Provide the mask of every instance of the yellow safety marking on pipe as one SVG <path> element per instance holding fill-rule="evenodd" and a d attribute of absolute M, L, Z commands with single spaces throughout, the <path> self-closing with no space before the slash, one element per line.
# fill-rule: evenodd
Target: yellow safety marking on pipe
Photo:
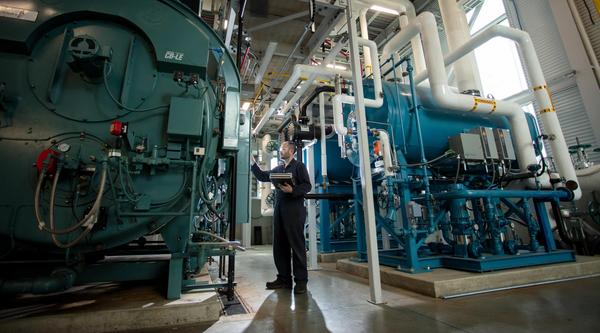
<path fill-rule="evenodd" d="M 594 2 L 596 9 L 598 13 L 599 16 L 600 14 L 600 0 L 594 0 Z"/>
<path fill-rule="evenodd" d="M 556 112 L 551 92 L 548 86 L 546 85 L 542 85 L 540 86 L 533 87 L 534 92 L 537 91 L 541 90 L 545 90 L 550 100 L 550 102 L 551 106 L 550 111 L 544 111 L 547 110 L 549 109 L 544 109 L 539 112 L 543 113 L 550 112 Z"/>
<path fill-rule="evenodd" d="M 469 111 L 471 112 L 476 111 L 480 103 L 481 104 L 487 104 L 492 106 L 492 109 L 490 113 L 493 112 L 495 112 L 497 108 L 497 104 L 496 100 L 492 100 L 474 97 L 474 99 L 473 97 L 474 103 L 473 108 Z"/>
<path fill-rule="evenodd" d="M 553 108 L 547 108 L 543 109 L 539 111 L 541 114 L 551 112 L 555 112 L 555 109 Z"/>

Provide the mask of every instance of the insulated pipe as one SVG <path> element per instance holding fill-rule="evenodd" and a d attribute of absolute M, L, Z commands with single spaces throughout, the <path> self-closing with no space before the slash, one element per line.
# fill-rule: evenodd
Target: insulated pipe
<path fill-rule="evenodd" d="M 459 5 L 456 0 L 438 0 L 444 27 L 447 37 L 448 49 L 451 52 L 470 40 L 470 31 L 465 12 Z M 476 60 L 473 51 L 458 61 L 453 65 L 458 88 L 460 92 L 474 91 L 475 90 L 482 95 L 483 91 Z"/>
<path fill-rule="evenodd" d="M 362 6 L 369 9 L 373 5 L 377 5 L 398 11 L 400 15 L 398 19 L 401 30 L 411 23 L 416 16 L 415 9 L 413 3 L 409 0 L 365 0 L 357 2 Z M 419 72 L 426 69 L 425 64 L 425 58 L 421 41 L 421 37 L 417 35 L 411 40 L 411 44 L 416 72 Z M 384 46 L 384 52 L 382 52 L 382 59 L 388 60 L 392 52 L 397 50 L 400 48 L 392 46 L 391 48 L 388 48 L 389 52 L 386 52 Z M 393 43 L 394 38 L 393 38 L 385 44 Z"/>
<path fill-rule="evenodd" d="M 420 95 L 424 98 L 424 102 L 428 104 L 435 110 L 451 110 L 457 112 L 471 113 L 476 112 L 485 116 L 505 116 L 509 118 L 518 159 L 523 171 L 527 171 L 527 165 L 538 163 L 536 158 L 524 112 L 523 112 L 518 104 L 455 93 L 448 84 L 435 17 L 429 11 L 419 15 L 414 21 L 395 37 L 399 46 L 407 44 L 414 35 L 421 34 L 427 65 L 431 91 L 420 89 Z M 542 183 L 546 184 L 547 180 L 542 178 Z M 529 186 L 536 186 L 533 182 Z"/>
<path fill-rule="evenodd" d="M 365 99 L 365 105 L 368 107 L 380 108 L 383 103 L 383 95 L 379 62 L 378 58 L 377 45 L 374 41 L 362 38 L 357 38 L 357 41 L 360 46 L 370 49 L 369 55 L 372 66 L 375 95 L 375 100 Z M 295 95 L 283 109 L 281 112 L 285 114 L 290 107 L 300 98 L 309 87 L 311 82 L 314 80 L 311 76 L 308 81 L 309 84 L 302 85 Z M 319 71 L 312 71 L 315 73 L 332 77 L 339 74 L 342 78 L 352 79 L 351 71 L 343 71 L 338 69 L 326 68 L 327 70 L 323 72 Z M 337 47 L 339 44 L 332 51 L 319 67 L 304 65 L 296 65 L 299 66 L 305 66 L 311 68 L 321 68 L 323 64 L 331 61 L 330 56 L 338 53 Z M 351 96 L 346 100 L 354 100 Z M 351 102 L 347 104 L 352 104 Z"/>
<path fill-rule="evenodd" d="M 272 191 L 270 183 L 261 183 L 261 216 L 273 216 L 273 208 L 268 207 L 266 200 L 269 195 Z M 267 146 L 271 140 L 271 136 L 267 133 L 263 138 L 261 144 L 262 159 L 261 163 L 266 166 L 270 169 L 269 165 L 270 159 L 266 157 L 271 155 L 267 148 Z"/>
<path fill-rule="evenodd" d="M 336 45 L 322 62 L 320 66 L 312 66 L 299 64 L 294 66 L 294 69 L 289 79 L 279 93 L 275 101 L 271 104 L 267 113 L 262 117 L 260 121 L 253 130 L 253 134 L 257 135 L 268 120 L 283 101 L 287 95 L 295 86 L 296 82 L 300 79 L 302 75 L 309 75 L 307 84 L 302 85 L 300 89 L 296 93 L 282 111 L 284 113 L 302 96 L 311 85 L 318 75 L 323 74 L 328 78 L 339 74 L 348 79 L 352 78 L 350 72 L 328 68 L 327 64 L 334 60 L 345 44 L 346 43 L 341 42 Z"/>
<path fill-rule="evenodd" d="M 319 120 L 321 128 L 321 136 L 320 140 L 321 148 L 321 162 L 322 184 L 324 190 L 327 186 L 328 181 L 327 178 L 327 155 L 326 148 L 325 117 L 325 101 L 324 94 L 322 91 L 319 95 Z"/>
<path fill-rule="evenodd" d="M 569 154 L 566 142 L 559 123 L 551 97 L 551 94 L 543 74 L 541 66 L 529 34 L 521 30 L 499 25 L 495 25 L 475 35 L 466 43 L 446 56 L 444 60 L 444 65 L 451 64 L 494 37 L 503 37 L 515 41 L 520 47 L 535 98 L 540 108 L 540 119 L 544 125 L 545 132 L 551 139 L 549 140 L 559 173 L 568 181 L 577 181 L 577 176 Z M 429 71 L 419 74 L 416 80 L 417 84 L 429 76 L 432 90 L 436 89 L 436 84 L 439 92 L 441 86 L 445 82 L 447 88 L 447 81 L 437 78 L 445 71 L 444 66 L 435 69 L 434 74 L 428 62 Z M 531 146 L 530 134 L 517 133 L 513 127 L 513 134 L 524 137 L 519 139 L 515 138 L 519 150 Z M 521 109 L 517 104 L 513 116 L 509 116 L 512 128 L 515 122 L 523 122 L 525 117 Z M 515 107 L 515 103 L 497 101 L 497 109 L 495 114 L 507 107 Z M 581 197 L 581 191 L 578 187 L 574 192 L 576 201 Z M 533 164 L 526 159 L 526 164 L 522 166 L 523 172 L 528 164 Z M 520 131 L 529 131 L 525 123 L 518 127 L 526 127 Z M 436 78 L 437 83 L 431 82 L 432 78 Z M 504 111 L 499 115 L 506 115 Z M 441 55 L 436 55 L 436 59 Z"/>
<path fill-rule="evenodd" d="M 357 38 L 358 45 L 365 45 L 371 49 L 371 55 L 373 67 L 374 95 L 375 99 L 369 99 L 365 98 L 364 101 L 365 107 L 374 108 L 380 108 L 383 104 L 383 94 L 379 61 L 377 54 L 377 46 L 375 42 L 361 38 Z M 337 134 L 343 136 L 351 133 L 349 129 L 344 126 L 343 119 L 343 109 L 342 104 L 354 104 L 356 97 L 343 94 L 338 94 L 332 98 L 334 121 L 334 127 Z"/>
<path fill-rule="evenodd" d="M 368 10 L 366 7 L 360 10 L 359 18 L 361 37 L 368 40 L 369 38 L 367 18 L 366 20 L 366 14 Z M 369 77 L 373 72 L 370 50 L 367 46 L 363 46 L 364 66 L 364 76 Z"/>
<path fill-rule="evenodd" d="M 390 177 L 394 175 L 393 169 L 393 165 L 391 155 L 391 146 L 389 134 L 384 130 L 377 130 L 380 140 L 382 144 L 383 153 L 384 169 L 384 174 L 386 177 Z"/>

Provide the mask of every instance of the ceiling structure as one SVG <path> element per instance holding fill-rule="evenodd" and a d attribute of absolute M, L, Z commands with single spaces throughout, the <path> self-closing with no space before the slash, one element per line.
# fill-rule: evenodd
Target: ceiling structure
<path fill-rule="evenodd" d="M 243 23 L 242 61 L 240 72 L 243 81 L 242 104 L 249 102 L 254 124 L 259 121 L 286 82 L 295 64 L 315 64 L 321 61 L 338 38 L 346 32 L 346 18 L 342 9 L 329 4 L 334 1 L 315 0 L 314 31 L 311 31 L 310 0 L 246 0 Z M 375 41 L 381 47 L 400 30 L 397 15 L 368 9 L 366 16 L 369 30 L 369 39 Z M 228 17 L 230 8 L 237 12 L 241 1 L 205 0 L 202 4 L 202 17 L 216 29 L 222 32 L 225 40 L 227 22 L 223 20 Z M 265 124 L 259 136 L 266 133 L 276 133 L 285 116 L 276 114 Z M 417 12 L 433 9 L 434 15 L 439 16 L 435 11 L 436 0 L 411 0 Z M 336 59 L 336 64 L 349 67 L 345 52 L 341 52 Z M 237 25 L 233 28 L 231 52 L 235 52 L 237 41 Z M 483 0 L 461 0 L 463 5 L 471 6 Z M 305 94 L 310 95 L 311 89 Z"/>

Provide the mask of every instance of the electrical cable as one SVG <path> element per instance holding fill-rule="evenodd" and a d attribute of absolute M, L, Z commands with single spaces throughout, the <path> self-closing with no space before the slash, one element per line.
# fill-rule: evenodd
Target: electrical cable
<path fill-rule="evenodd" d="M 107 67 L 111 66 L 109 61 L 107 59 L 104 64 L 103 73 L 103 80 L 104 86 L 106 91 L 113 101 L 116 104 L 120 107 L 130 112 L 147 112 L 167 108 L 171 105 L 169 104 L 161 105 L 153 107 L 145 108 L 142 109 L 138 108 L 132 108 L 128 107 L 117 100 L 112 93 L 109 88 L 108 81 L 108 76 L 111 72 L 107 72 Z M 124 115 L 118 116 L 123 117 Z"/>

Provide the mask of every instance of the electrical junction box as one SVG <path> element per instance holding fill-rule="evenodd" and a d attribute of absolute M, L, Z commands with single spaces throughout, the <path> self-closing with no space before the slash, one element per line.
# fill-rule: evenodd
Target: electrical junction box
<path fill-rule="evenodd" d="M 485 160 L 484 151 L 483 153 L 482 143 L 480 135 L 476 134 L 466 133 L 462 133 L 455 136 L 449 138 L 449 148 L 456 152 L 461 158 L 470 161 L 481 161 Z"/>
<path fill-rule="evenodd" d="M 497 129 L 493 129 L 494 136 L 496 144 L 499 157 L 500 160 L 516 160 L 516 156 L 513 144 L 512 143 L 512 138 L 509 130 L 496 128 Z"/>
<path fill-rule="evenodd" d="M 498 160 L 499 158 L 498 151 L 496 147 L 495 139 L 493 129 L 490 127 L 479 127 L 471 130 L 470 133 L 479 135 L 481 140 L 484 156 L 487 159 Z"/>
<path fill-rule="evenodd" d="M 202 134 L 203 127 L 204 103 L 200 99 L 190 98 L 172 97 L 170 102 L 167 134 L 171 136 L 179 136 L 199 138 Z"/>

